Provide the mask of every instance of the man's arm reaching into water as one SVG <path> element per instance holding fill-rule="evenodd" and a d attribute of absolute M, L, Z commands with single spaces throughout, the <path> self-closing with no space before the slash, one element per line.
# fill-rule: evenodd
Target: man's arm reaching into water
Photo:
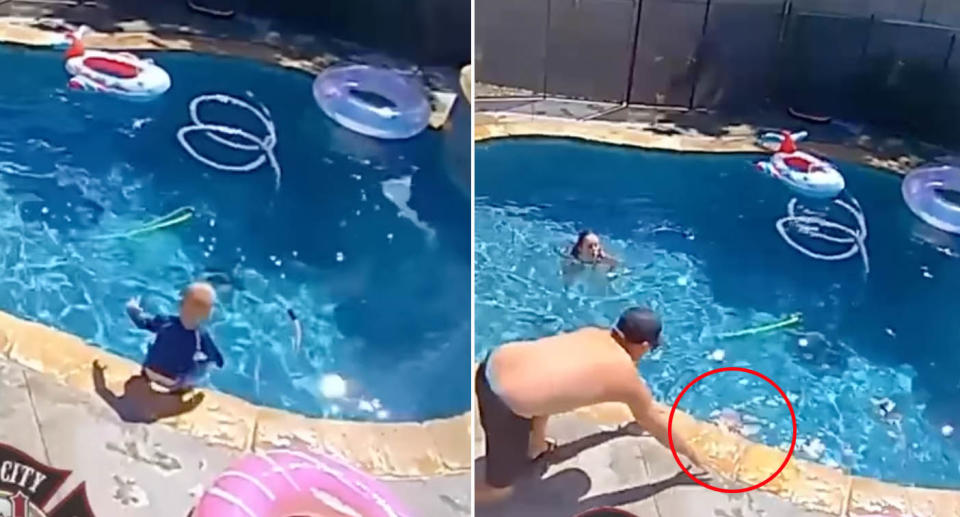
<path fill-rule="evenodd" d="M 215 364 L 218 368 L 222 368 L 224 365 L 224 358 L 208 332 L 203 332 L 201 336 L 200 346 L 202 351 L 208 358 L 209 362 Z"/>
<path fill-rule="evenodd" d="M 630 381 L 625 381 L 621 400 L 628 405 L 637 424 L 647 431 L 665 447 L 669 449 L 668 426 L 669 415 L 662 407 L 654 401 L 652 394 L 643 379 L 634 374 Z M 698 452 L 689 445 L 683 437 L 674 432 L 673 439 L 677 452 L 685 456 L 698 467 L 705 468 Z"/>

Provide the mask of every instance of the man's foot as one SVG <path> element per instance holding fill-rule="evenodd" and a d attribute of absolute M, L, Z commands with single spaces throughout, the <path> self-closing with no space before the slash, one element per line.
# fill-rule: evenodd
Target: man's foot
<path fill-rule="evenodd" d="M 474 496 L 474 500 L 477 505 L 487 505 L 501 502 L 509 498 L 513 495 L 514 489 L 512 486 L 501 488 L 496 488 L 488 485 L 478 480 L 475 485 Z"/>
<path fill-rule="evenodd" d="M 545 439 L 544 441 L 536 445 L 531 445 L 530 450 L 528 454 L 532 461 L 537 461 L 557 448 L 557 444 L 555 440 L 549 439 Z"/>

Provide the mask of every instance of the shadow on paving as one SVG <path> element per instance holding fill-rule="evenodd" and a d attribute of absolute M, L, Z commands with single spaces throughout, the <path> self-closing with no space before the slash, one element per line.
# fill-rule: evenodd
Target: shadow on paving
<path fill-rule="evenodd" d="M 189 412 L 196 408 L 202 403 L 205 395 L 197 390 L 190 393 L 159 393 L 152 388 L 149 380 L 141 375 L 132 376 L 124 383 L 124 390 L 122 394 L 116 394 L 107 387 L 104 374 L 105 367 L 95 361 L 92 365 L 92 381 L 96 392 L 100 397 L 117 415 L 123 422 L 138 423 L 152 423 L 164 418 L 172 417 Z M 183 395 L 191 395 L 184 400 Z"/>
<path fill-rule="evenodd" d="M 650 499 L 657 494 L 673 487 L 696 484 L 682 472 L 660 480 L 584 498 L 593 486 L 590 475 L 581 468 L 565 468 L 543 478 L 549 465 L 562 463 L 572 459 L 588 449 L 601 446 L 616 438 L 639 435 L 627 429 L 615 431 L 603 431 L 586 436 L 560 446 L 546 455 L 542 460 L 532 463 L 528 472 L 516 483 L 514 495 L 508 501 L 484 506 L 477 505 L 475 516 L 480 517 L 570 517 L 598 507 L 619 507 Z M 484 458 L 478 458 L 475 463 L 475 474 L 481 479 L 486 468 Z"/>

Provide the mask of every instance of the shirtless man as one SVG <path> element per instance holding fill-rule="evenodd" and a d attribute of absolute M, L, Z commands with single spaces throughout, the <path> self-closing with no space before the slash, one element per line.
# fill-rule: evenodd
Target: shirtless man
<path fill-rule="evenodd" d="M 603 402 L 621 402 L 628 405 L 636 421 L 663 445 L 668 446 L 667 426 L 668 412 L 654 401 L 651 392 L 637 372 L 636 364 L 644 354 L 660 346 L 661 322 L 654 312 L 645 308 L 631 308 L 624 312 L 613 329 L 589 328 L 528 342 L 507 343 L 492 352 L 477 368 L 476 383 L 480 421 L 486 434 L 486 480 L 477 479 L 475 494 L 477 503 L 493 503 L 512 495 L 514 481 L 531 461 L 548 450 L 546 428 L 548 416 Z M 698 455 L 680 436 L 673 436 L 677 450 L 698 465 L 702 464 Z"/>

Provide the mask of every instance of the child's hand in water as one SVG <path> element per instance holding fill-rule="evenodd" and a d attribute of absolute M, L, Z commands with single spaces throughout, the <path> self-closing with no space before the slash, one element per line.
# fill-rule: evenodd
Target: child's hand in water
<path fill-rule="evenodd" d="M 128 312 L 138 312 L 141 310 L 140 303 L 140 297 L 138 296 L 130 299 L 126 304 L 126 308 Z"/>

